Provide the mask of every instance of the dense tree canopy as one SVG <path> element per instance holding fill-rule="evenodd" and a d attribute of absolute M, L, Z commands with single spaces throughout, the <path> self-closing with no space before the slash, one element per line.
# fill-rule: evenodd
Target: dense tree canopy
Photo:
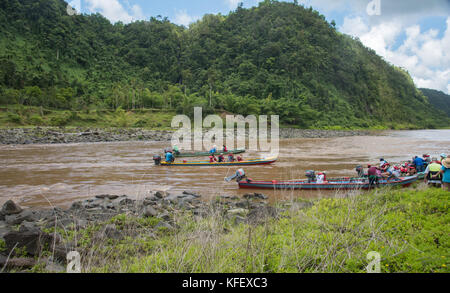
<path fill-rule="evenodd" d="M 429 89 L 422 88 L 420 89 L 423 93 L 428 99 L 429 101 L 435 108 L 440 109 L 443 111 L 450 117 L 450 96 L 440 91 Z"/>
<path fill-rule="evenodd" d="M 435 119 L 427 99 L 414 85 L 408 73 L 387 63 L 373 51 L 363 46 L 360 41 L 340 33 L 316 11 L 297 4 L 267 0 L 250 9 L 240 7 L 226 15 L 206 15 L 188 28 L 175 25 L 165 18 L 153 17 L 146 21 L 112 24 L 100 14 L 71 16 L 66 13 L 66 3 L 61 0 L 1 0 L 0 8 L 0 104 L 15 103 L 66 109 L 81 109 L 90 107 L 131 109 L 144 107 L 173 109 L 181 113 L 189 113 L 195 105 L 203 106 L 206 112 L 225 111 L 242 114 L 278 114 L 283 123 L 303 127 L 365 127 L 396 124 L 433 127 L 448 123 Z"/>

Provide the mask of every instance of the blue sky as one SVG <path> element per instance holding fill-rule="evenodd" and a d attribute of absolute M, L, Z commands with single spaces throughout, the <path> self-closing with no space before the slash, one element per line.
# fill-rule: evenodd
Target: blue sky
<path fill-rule="evenodd" d="M 368 47 L 373 49 L 388 62 L 406 69 L 412 76 L 417 86 L 438 89 L 450 94 L 450 0 L 321 0 L 298 0 L 299 3 L 307 7 L 311 6 L 325 16 L 328 21 L 335 20 L 338 31 L 357 37 Z M 239 2 L 243 2 L 244 7 L 250 7 L 258 5 L 259 0 L 119 0 L 69 0 L 70 3 L 83 13 L 99 12 L 113 22 L 120 21 L 127 23 L 160 15 L 169 18 L 172 22 L 186 26 L 208 13 L 218 13 L 227 14 L 236 8 Z"/>

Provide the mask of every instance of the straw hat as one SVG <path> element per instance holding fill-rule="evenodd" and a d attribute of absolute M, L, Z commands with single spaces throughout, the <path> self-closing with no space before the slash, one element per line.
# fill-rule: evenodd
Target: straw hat
<path fill-rule="evenodd" d="M 450 168 L 450 158 L 448 157 L 442 161 L 442 165 L 446 168 Z"/>

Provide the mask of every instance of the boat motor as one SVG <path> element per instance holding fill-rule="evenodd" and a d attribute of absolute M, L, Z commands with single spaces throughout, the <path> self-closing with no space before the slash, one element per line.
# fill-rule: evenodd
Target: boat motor
<path fill-rule="evenodd" d="M 153 158 L 155 165 L 160 165 L 161 163 L 161 156 L 159 155 L 154 155 Z"/>
<path fill-rule="evenodd" d="M 313 170 L 307 170 L 305 174 L 308 179 L 308 183 L 311 183 L 315 181 L 316 179 L 315 171 Z"/>
<path fill-rule="evenodd" d="M 229 177 L 226 177 L 225 180 L 226 182 L 230 182 L 232 180 L 236 178 L 236 182 L 239 182 L 245 178 L 246 178 L 245 171 L 241 168 L 242 169 L 238 169 L 235 174 Z"/>

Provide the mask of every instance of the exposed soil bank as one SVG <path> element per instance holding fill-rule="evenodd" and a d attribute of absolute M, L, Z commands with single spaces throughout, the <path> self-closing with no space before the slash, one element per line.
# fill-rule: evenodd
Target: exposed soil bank
<path fill-rule="evenodd" d="M 9 145 L 18 144 L 50 144 L 73 143 L 107 142 L 124 141 L 170 141 L 173 133 L 172 131 L 162 130 L 149 130 L 137 128 L 85 129 L 87 128 L 78 128 L 72 129 L 45 127 L 38 127 L 34 128 L 22 128 L 0 129 L 0 144 L 5 144 Z M 310 129 L 306 130 L 298 129 L 282 128 L 279 133 L 281 139 L 296 138 L 324 138 L 339 137 L 358 136 L 373 135 L 378 132 L 367 130 L 351 130 L 347 131 L 341 130 L 316 130 Z"/>

